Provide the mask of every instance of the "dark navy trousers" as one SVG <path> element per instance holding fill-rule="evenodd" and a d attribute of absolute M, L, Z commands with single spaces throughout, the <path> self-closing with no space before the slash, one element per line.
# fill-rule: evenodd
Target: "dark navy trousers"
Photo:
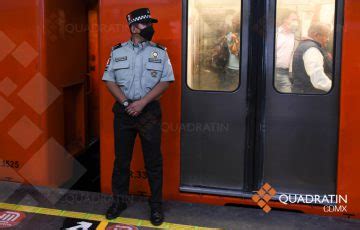
<path fill-rule="evenodd" d="M 152 207 L 156 207 L 161 206 L 162 200 L 163 168 L 162 154 L 160 149 L 161 141 L 161 109 L 159 101 L 156 100 L 151 102 L 145 106 L 142 112 L 136 117 L 131 116 L 125 111 L 125 107 L 120 102 L 115 102 L 112 110 L 114 114 L 114 134 L 115 156 L 112 178 L 112 189 L 114 198 L 121 199 L 126 198 L 129 192 L 130 172 L 130 167 L 135 139 L 138 133 L 140 138 L 142 147 L 146 172 L 151 192 L 151 196 L 149 199 L 149 205 Z"/>

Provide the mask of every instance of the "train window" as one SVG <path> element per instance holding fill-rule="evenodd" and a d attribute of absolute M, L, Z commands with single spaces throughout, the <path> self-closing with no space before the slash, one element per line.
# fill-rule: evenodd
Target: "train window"
<path fill-rule="evenodd" d="M 333 66 L 332 62 L 333 58 L 334 25 L 335 17 L 335 0 L 278 0 L 277 3 L 275 61 L 274 85 L 277 90 L 282 93 L 311 94 L 326 94 L 332 88 Z"/>
<path fill-rule="evenodd" d="M 223 91 L 233 91 L 238 88 L 240 79 L 240 25 L 241 0 L 188 0 L 188 20 L 187 61 L 187 83 L 190 88 L 196 90 Z"/>

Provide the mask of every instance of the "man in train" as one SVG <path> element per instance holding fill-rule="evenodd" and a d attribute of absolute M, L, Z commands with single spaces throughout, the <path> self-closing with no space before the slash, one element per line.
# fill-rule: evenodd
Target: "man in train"
<path fill-rule="evenodd" d="M 240 13 L 238 12 L 232 16 L 231 21 L 231 25 L 228 32 L 220 38 L 220 40 L 216 43 L 217 45 L 214 50 L 214 53 L 212 57 L 212 60 L 215 66 L 219 69 L 222 76 L 220 83 L 220 89 L 233 90 L 238 86 L 240 63 Z"/>
<path fill-rule="evenodd" d="M 295 34 L 297 30 L 299 25 L 298 18 L 296 12 L 289 9 L 285 9 L 281 14 L 280 25 L 277 29 L 276 34 L 276 65 L 275 84 L 275 88 L 279 91 L 285 93 L 291 93 L 291 86 L 290 67 L 292 60 L 293 54 L 295 47 Z"/>
<path fill-rule="evenodd" d="M 320 23 L 313 23 L 308 30 L 308 38 L 301 41 L 294 54 L 293 65 L 293 73 L 294 77 L 293 92 L 303 94 L 323 94 L 330 91 L 332 84 L 332 60 L 329 54 L 325 48 L 327 46 L 331 32 L 330 26 Z"/>
<path fill-rule="evenodd" d="M 115 157 L 112 178 L 113 201 L 106 214 L 107 219 L 115 219 L 128 207 L 125 201 L 129 191 L 130 166 L 135 138 L 138 133 L 141 141 L 146 171 L 151 191 L 151 195 L 148 200 L 150 208 L 150 220 L 153 225 L 160 225 L 164 219 L 162 207 L 162 194 L 163 174 L 162 155 L 160 150 L 161 140 L 161 111 L 159 98 L 169 86 L 170 82 L 174 81 L 173 69 L 167 52 L 165 48 L 151 41 L 154 33 L 153 23 L 157 23 L 157 19 L 151 18 L 149 8 L 140 8 L 129 13 L 126 17 L 132 38 L 128 42 L 120 43 L 113 47 L 102 79 L 110 92 L 116 100 L 112 110 L 114 114 L 114 131 Z"/>

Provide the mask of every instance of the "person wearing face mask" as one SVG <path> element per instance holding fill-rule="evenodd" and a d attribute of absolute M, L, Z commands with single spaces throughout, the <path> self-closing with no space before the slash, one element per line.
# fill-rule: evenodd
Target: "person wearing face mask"
<path fill-rule="evenodd" d="M 235 13 L 231 19 L 231 23 L 230 30 L 224 35 L 215 43 L 216 45 L 213 51 L 212 57 L 212 61 L 217 68 L 219 72 L 220 76 L 220 89 L 230 91 L 235 90 L 238 85 L 239 78 L 240 60 L 240 13 Z"/>
<path fill-rule="evenodd" d="M 275 86 L 277 90 L 283 93 L 291 93 L 291 88 L 292 86 L 290 72 L 290 67 L 292 60 L 294 50 L 295 46 L 295 33 L 297 30 L 299 25 L 298 22 L 298 17 L 295 11 L 285 10 L 282 15 L 280 19 L 280 25 L 277 29 L 276 38 L 276 67 L 275 82 Z"/>
<path fill-rule="evenodd" d="M 306 94 L 323 94 L 330 91 L 332 84 L 332 56 L 327 52 L 326 48 L 328 44 L 331 32 L 330 26 L 322 23 L 314 23 L 309 27 L 308 34 L 308 38 L 301 41 L 294 54 L 293 65 L 294 82 L 293 86 L 293 90 L 295 93 Z"/>
<path fill-rule="evenodd" d="M 139 133 L 143 152 L 145 167 L 151 191 L 151 195 L 148 201 L 150 208 L 150 220 L 153 225 L 162 225 L 164 218 L 162 207 L 162 192 L 163 174 L 162 155 L 160 150 L 161 140 L 161 111 L 159 98 L 174 80 L 174 75 L 171 63 L 166 48 L 151 41 L 154 34 L 153 23 L 158 23 L 157 19 L 151 18 L 149 8 L 140 8 L 129 13 L 126 17 L 132 38 L 128 42 L 120 43 L 113 47 L 102 79 L 115 100 L 112 110 L 114 114 L 114 132 L 115 158 L 113 167 L 112 182 L 113 201 L 106 214 L 106 219 L 113 219 L 117 217 L 127 208 L 126 199 L 129 191 L 130 167 L 135 139 Z"/>
<path fill-rule="evenodd" d="M 233 16 L 232 21 L 232 25 L 231 30 L 226 36 L 226 41 L 229 52 L 229 56 L 225 72 L 225 77 L 229 84 L 229 88 L 226 90 L 235 90 L 238 84 L 239 77 L 240 63 L 240 13 L 238 13 Z"/>

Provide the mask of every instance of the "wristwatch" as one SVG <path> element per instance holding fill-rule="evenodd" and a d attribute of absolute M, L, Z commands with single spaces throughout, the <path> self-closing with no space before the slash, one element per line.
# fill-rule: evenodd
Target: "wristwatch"
<path fill-rule="evenodd" d="M 129 106 L 130 102 L 130 100 L 128 99 L 126 99 L 122 101 L 122 105 L 125 107 Z"/>

